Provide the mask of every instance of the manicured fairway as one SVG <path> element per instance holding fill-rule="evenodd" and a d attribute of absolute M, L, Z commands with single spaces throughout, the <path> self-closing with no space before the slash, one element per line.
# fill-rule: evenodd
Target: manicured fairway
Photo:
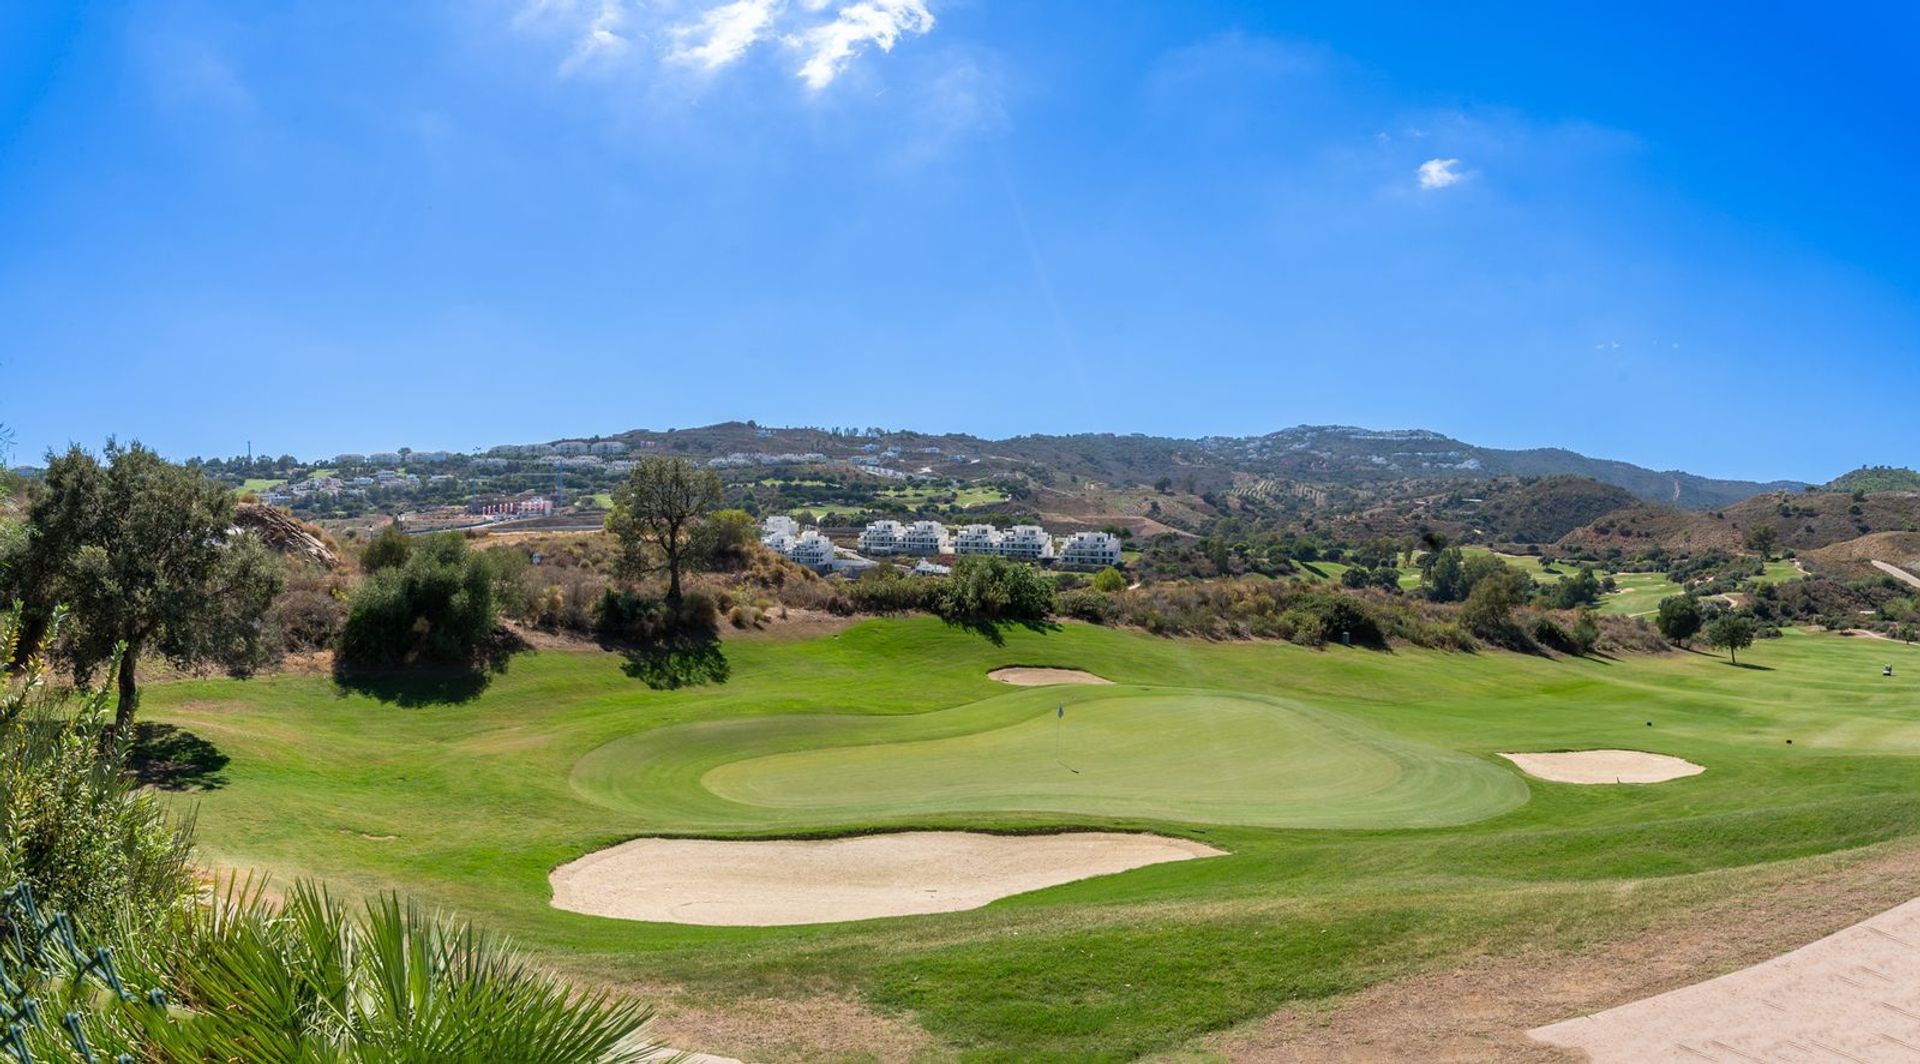
<path fill-rule="evenodd" d="M 1791 874 L 1803 859 L 1920 837 L 1920 650 L 1882 641 L 1793 632 L 1743 651 L 1739 668 L 1706 653 L 1591 660 L 1175 640 L 1073 624 L 1049 631 L 1008 630 L 1000 643 L 924 618 L 872 621 L 806 640 L 752 636 L 726 642 L 727 682 L 666 692 L 644 687 L 614 653 L 547 651 L 520 656 L 480 691 L 423 678 L 375 697 L 303 675 L 151 685 L 142 712 L 203 742 L 204 790 L 179 797 L 198 809 L 203 860 L 228 867 L 322 876 L 340 892 L 398 888 L 507 932 L 550 964 L 654 996 L 666 987 L 729 1021 L 696 1047 L 756 1060 L 862 1059 L 820 1049 L 825 1035 L 788 1021 L 825 1000 L 918 1033 L 925 1060 L 1122 1060 L 1191 1048 L 1196 1038 L 1277 1010 L 1489 952 L 1580 950 Z M 685 927 L 604 919 L 551 908 L 550 870 L 628 838 L 651 834 L 812 835 L 912 827 L 951 830 L 1142 830 L 1199 840 L 1230 855 L 1148 867 L 1008 898 L 974 911 L 794 928 Z M 1528 781 L 1498 753 L 1633 749 L 1688 759 L 1705 773 L 1643 787 Z M 1116 686 L 1011 689 L 986 674 L 1007 665 L 1087 669 Z M 1046 761 L 1050 727 L 1062 727 L 1062 758 L 1084 778 L 1063 779 Z"/>
<path fill-rule="evenodd" d="M 790 718 L 684 725 L 619 740 L 583 758 L 572 779 L 584 795 L 620 808 L 639 809 L 678 799 L 677 817 L 686 829 L 815 827 L 944 813 L 1047 813 L 1282 827 L 1411 827 L 1461 823 L 1498 814 L 1527 800 L 1525 783 L 1490 762 L 1402 739 L 1333 714 L 1259 696 L 1119 687 L 1089 691 L 1052 689 L 1016 692 L 945 711 L 902 718 Z M 662 795 L 674 787 L 701 790 L 725 802 L 704 802 L 699 794 Z"/>
<path fill-rule="evenodd" d="M 1682 594 L 1684 590 L 1664 573 L 1629 573 L 1613 574 L 1617 590 L 1604 596 L 1599 607 L 1599 613 L 1626 616 L 1643 616 L 1657 613 L 1661 601 L 1666 598 Z"/>

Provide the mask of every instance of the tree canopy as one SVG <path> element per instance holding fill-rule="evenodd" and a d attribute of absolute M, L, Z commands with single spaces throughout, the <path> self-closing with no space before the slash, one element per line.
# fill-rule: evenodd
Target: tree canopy
<path fill-rule="evenodd" d="M 1655 624 L 1663 637 L 1675 644 L 1685 645 L 1698 634 L 1704 622 L 1704 618 L 1696 599 L 1687 595 L 1668 597 L 1660 602 Z"/>
<path fill-rule="evenodd" d="M 606 528 L 620 541 L 622 551 L 618 569 L 628 578 L 663 570 L 668 576 L 667 601 L 677 604 L 682 597 L 681 582 L 683 570 L 696 549 L 695 532 L 702 518 L 720 504 L 722 492 L 720 481 L 716 473 L 678 457 L 649 456 L 638 460 L 628 480 L 613 491 L 613 505 L 605 521 Z"/>
<path fill-rule="evenodd" d="M 1714 648 L 1728 650 L 1731 663 L 1737 664 L 1737 651 L 1751 647 L 1755 637 L 1755 624 L 1749 617 L 1733 614 L 1728 614 L 1715 619 L 1706 626 L 1705 635 L 1708 644 Z"/>
<path fill-rule="evenodd" d="M 57 649 L 82 681 L 108 662 L 117 662 L 118 700 L 114 727 L 125 728 L 138 708 L 137 666 L 143 654 L 157 653 L 179 668 L 218 667 L 242 676 L 265 662 L 271 651 L 264 621 L 284 579 L 283 569 L 253 534 L 235 529 L 232 491 L 194 470 L 170 463 L 138 444 L 108 443 L 103 461 L 77 447 L 51 458 L 44 480 L 32 487 L 27 523 L 29 535 L 6 572 L 6 594 L 22 603 L 22 646 L 37 645 L 60 603 L 71 608 L 71 618 Z"/>

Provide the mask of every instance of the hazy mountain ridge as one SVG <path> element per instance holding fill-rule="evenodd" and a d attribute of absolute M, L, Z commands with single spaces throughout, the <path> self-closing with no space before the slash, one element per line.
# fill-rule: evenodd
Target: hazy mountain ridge
<path fill-rule="evenodd" d="M 772 429 L 736 422 L 696 429 L 626 433 L 622 438 L 711 455 L 736 451 L 804 451 L 844 459 L 875 448 L 898 448 L 902 465 L 917 468 L 936 446 L 943 457 L 957 452 L 985 461 L 1027 468 L 1023 471 L 1147 485 L 1164 476 L 1200 492 L 1228 487 L 1236 473 L 1333 485 L 1371 485 L 1411 479 L 1476 480 L 1504 476 L 1582 476 L 1622 488 L 1645 500 L 1695 510 L 1714 509 L 1769 492 L 1801 490 L 1801 481 L 1758 482 L 1705 477 L 1677 470 L 1658 471 L 1616 460 L 1595 458 L 1562 448 L 1511 450 L 1480 447 L 1425 429 L 1378 430 L 1351 426 L 1296 426 L 1260 436 L 1185 438 L 1127 434 L 1026 435 L 996 440 L 961 434 L 933 434 L 902 430 L 869 435 L 804 428 Z"/>

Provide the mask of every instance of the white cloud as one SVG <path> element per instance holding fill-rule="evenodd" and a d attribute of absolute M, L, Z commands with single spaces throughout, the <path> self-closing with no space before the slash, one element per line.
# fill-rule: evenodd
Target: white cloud
<path fill-rule="evenodd" d="M 1435 158 L 1422 163 L 1418 169 L 1418 178 L 1421 189 L 1440 189 L 1456 184 L 1466 176 L 1459 168 L 1460 160 L 1451 158 Z"/>
<path fill-rule="evenodd" d="M 793 72 L 813 90 L 822 90 L 834 82 L 859 56 L 871 50 L 891 51 L 903 38 L 928 34 L 936 22 L 927 0 L 525 0 L 513 22 L 517 29 L 559 33 L 572 41 L 572 50 L 560 66 L 562 74 L 622 57 L 646 44 L 645 53 L 669 63 L 711 72 L 734 65 L 764 45 L 783 45 L 798 64 Z"/>
<path fill-rule="evenodd" d="M 525 31 L 556 29 L 572 38 L 572 50 L 560 64 L 559 71 L 563 76 L 570 75 L 587 66 L 621 57 L 631 50 L 632 43 L 627 0 L 528 0 L 519 10 L 513 20 L 514 29 Z"/>
<path fill-rule="evenodd" d="M 839 76 L 850 62 L 870 45 L 890 52 L 902 35 L 929 33 L 934 25 L 934 18 L 924 0 L 860 0 L 843 5 L 830 22 L 803 30 L 789 38 L 801 48 L 805 58 L 797 74 L 814 90 L 823 89 Z"/>
<path fill-rule="evenodd" d="M 669 55 L 674 60 L 693 64 L 707 70 L 716 70 L 737 61 L 768 35 L 777 16 L 785 6 L 783 0 L 734 0 L 707 10 L 697 21 L 672 27 L 670 33 L 676 43 Z"/>

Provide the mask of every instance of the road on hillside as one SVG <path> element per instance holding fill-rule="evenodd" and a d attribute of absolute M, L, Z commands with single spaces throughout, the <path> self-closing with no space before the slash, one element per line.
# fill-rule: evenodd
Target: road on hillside
<path fill-rule="evenodd" d="M 1920 577 L 1907 570 L 1889 563 L 1872 559 L 1871 564 L 1882 571 L 1916 588 L 1920 588 Z"/>

